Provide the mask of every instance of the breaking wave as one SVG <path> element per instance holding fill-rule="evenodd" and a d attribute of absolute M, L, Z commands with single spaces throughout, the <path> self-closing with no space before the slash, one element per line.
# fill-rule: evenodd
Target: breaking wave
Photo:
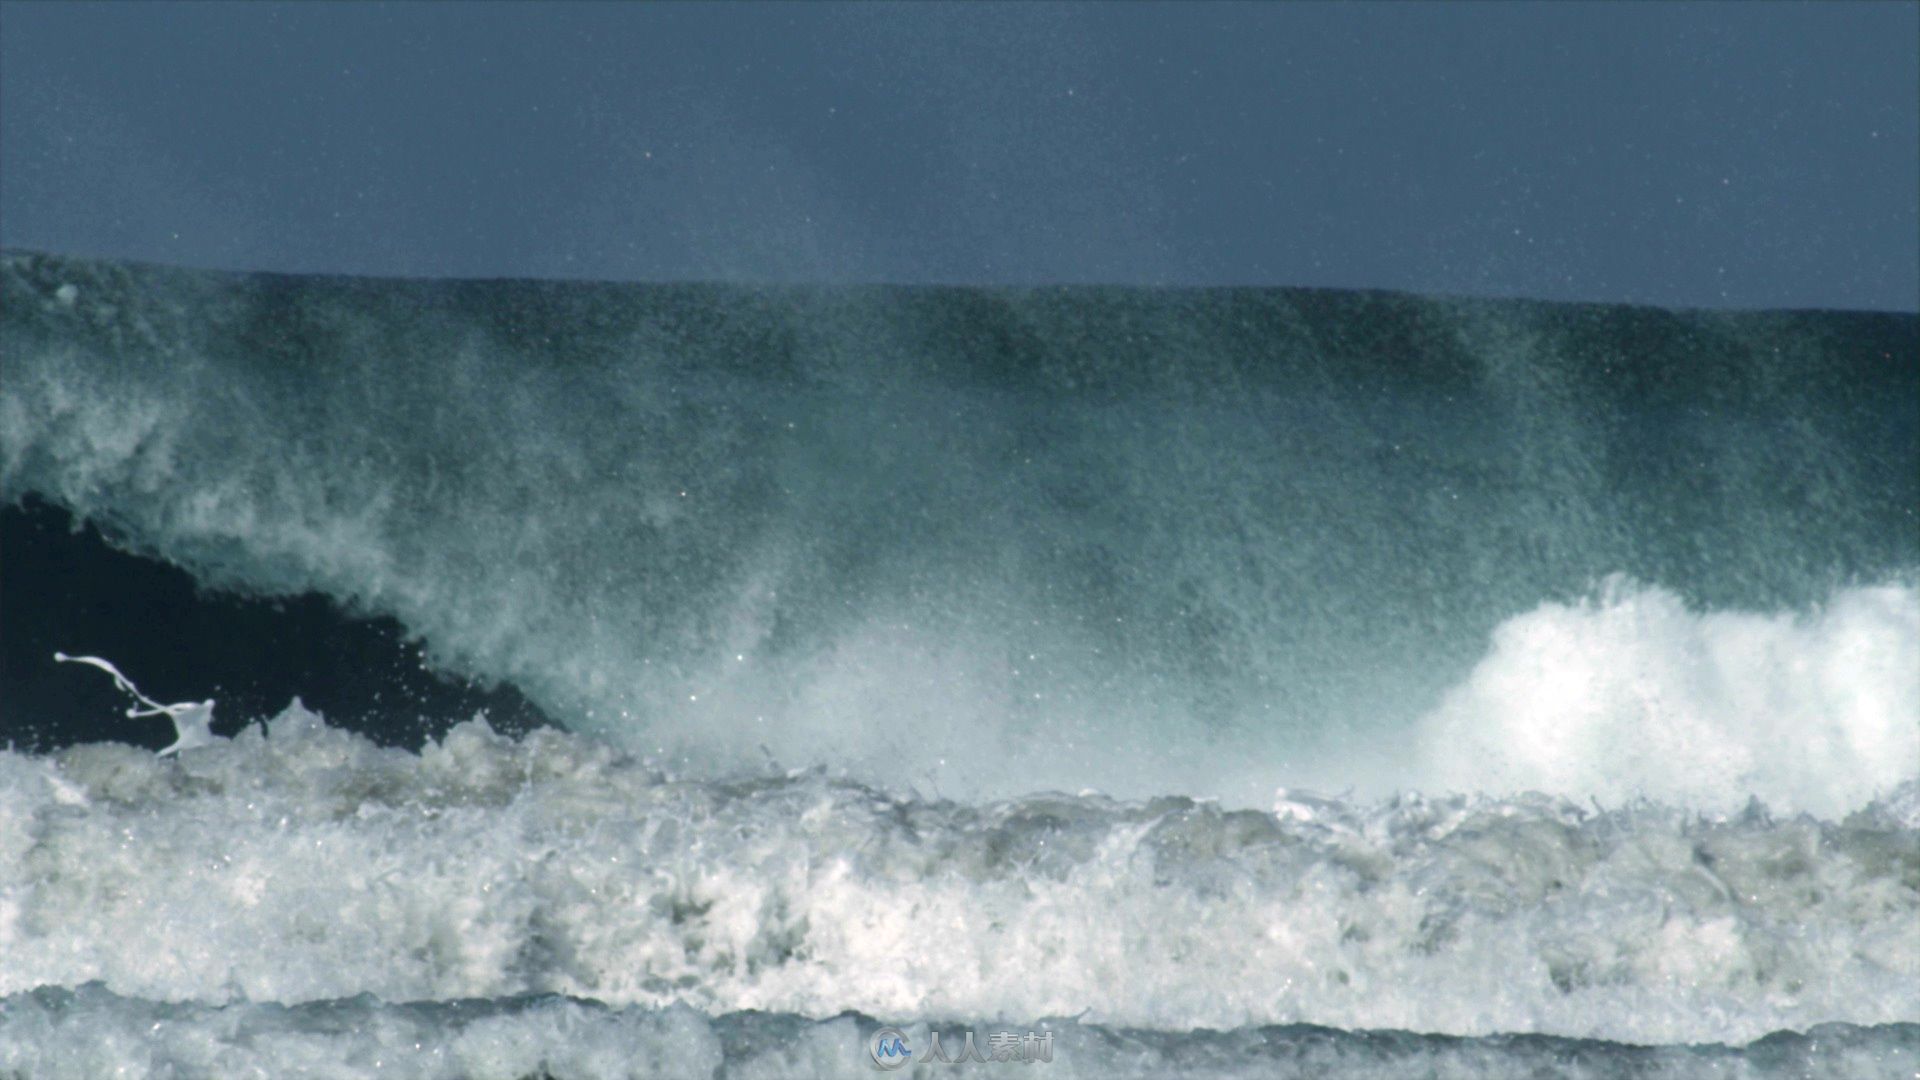
<path fill-rule="evenodd" d="M 1831 312 L 1721 314 L 1294 290 L 771 288 L 369 280 L 208 273 L 14 253 L 0 257 L 0 513 L 98 531 L 114 550 L 40 535 L 0 572 L 50 571 L 0 637 L 0 1076 L 283 1074 L 524 1077 L 872 1075 L 865 1041 L 884 1026 L 920 1047 L 939 1029 L 1047 1031 L 1055 1076 L 1882 1076 L 1915 1071 L 1920 1027 L 1920 319 Z M 94 721 L 74 686 L 112 692 L 104 674 L 54 662 L 108 625 L 148 649 L 132 680 L 181 688 Z M 337 660 L 228 700 L 214 689 L 255 658 L 286 649 Z M 508 737 L 453 702 L 513 702 L 557 724 Z M 351 680 L 371 703 L 348 731 L 305 707 Z M 112 568 L 107 557 L 190 576 L 191 587 Z M 118 741 L 144 722 L 164 758 Z M 113 579 L 116 596 L 59 586 Z M 464 686 L 435 691 L 420 663 Z"/>

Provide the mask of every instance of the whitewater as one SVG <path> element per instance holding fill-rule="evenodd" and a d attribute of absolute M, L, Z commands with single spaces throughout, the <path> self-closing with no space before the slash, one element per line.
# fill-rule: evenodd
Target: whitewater
<path fill-rule="evenodd" d="M 1856 312 L 1715 313 L 1303 290 L 954 289 L 414 281 L 214 273 L 14 252 L 0 259 L 0 504 L 74 531 L 48 548 L 82 575 L 115 573 L 100 550 L 192 576 L 201 631 L 116 661 L 143 691 L 86 720 L 77 688 L 118 694 L 106 673 L 55 661 L 101 627 L 161 626 L 155 596 L 82 611 L 8 607 L 0 767 L 0 1075 L 540 1077 L 939 1075 L 948 1070 L 1069 1076 L 1899 1076 L 1920 1070 L 1920 320 Z M 421 717 L 396 680 L 383 705 L 347 707 L 333 676 L 304 676 L 267 709 L 222 707 L 214 663 L 254 646 L 219 631 L 219 603 L 281 604 L 317 594 L 339 620 L 394 619 L 437 679 L 522 693 L 551 725 L 506 735 L 482 714 Z M 930 1062 L 931 1032 L 1048 1034 L 1047 1061 Z M 921 1055 L 902 1066 L 873 1043 L 889 1027 Z"/>

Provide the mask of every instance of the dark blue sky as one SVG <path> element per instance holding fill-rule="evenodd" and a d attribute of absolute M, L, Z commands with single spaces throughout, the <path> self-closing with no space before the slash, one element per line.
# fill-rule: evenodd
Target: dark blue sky
<path fill-rule="evenodd" d="M 40 4 L 0 4 L 0 243 L 213 266 L 394 274 L 868 281 L 1302 284 L 1696 305 L 1920 308 L 1920 4 L 1328 4 L 822 5 Z"/>

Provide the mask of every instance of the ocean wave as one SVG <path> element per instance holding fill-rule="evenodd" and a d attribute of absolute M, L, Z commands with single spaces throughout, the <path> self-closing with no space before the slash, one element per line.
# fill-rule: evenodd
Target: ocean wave
<path fill-rule="evenodd" d="M 0 500 L 42 498 L 103 529 L 118 546 L 188 569 L 203 586 L 266 598 L 319 592 L 354 614 L 393 616 L 438 668 L 520 687 L 554 720 L 695 773 L 722 774 L 771 756 L 981 799 L 1088 786 L 1136 798 L 1177 791 L 1259 806 L 1276 783 L 1384 794 L 1400 786 L 1655 797 L 1713 810 L 1749 796 L 1835 815 L 1882 790 L 1913 745 L 1907 670 L 1920 486 L 1920 323 L 1910 317 L 1839 313 L 1715 314 L 1296 290 L 888 289 L 403 281 L 220 274 L 13 253 L 0 260 Z M 1646 584 L 1638 598 L 1582 607 L 1582 596 L 1616 572 Z"/>

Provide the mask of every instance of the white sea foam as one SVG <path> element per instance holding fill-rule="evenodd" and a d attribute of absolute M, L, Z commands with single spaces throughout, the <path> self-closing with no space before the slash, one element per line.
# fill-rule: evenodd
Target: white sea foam
<path fill-rule="evenodd" d="M 1170 1030 L 1295 1023 L 1466 1034 L 1532 1032 L 1644 1042 L 1745 1042 L 1768 1032 L 1832 1021 L 1868 1024 L 1915 1020 L 1920 984 L 1920 835 L 1909 815 L 1912 788 L 1840 822 L 1749 813 L 1717 819 L 1648 803 L 1599 813 L 1555 799 L 1404 798 L 1375 805 L 1289 799 L 1284 815 L 1168 799 L 1141 803 L 1047 794 L 981 805 L 921 801 L 811 772 L 723 781 L 670 780 L 597 740 L 545 730 L 516 743 L 469 723 L 418 755 L 377 746 L 292 707 L 269 726 L 165 759 L 121 745 L 78 746 L 48 757 L 0 752 L 0 995 L 98 980 L 117 995 L 164 1001 L 454 1000 L 556 992 L 634 1007 L 908 1018 L 1081 1016 L 1088 1023 Z"/>
<path fill-rule="evenodd" d="M 1757 797 L 1776 809 L 1840 815 L 1920 775 L 1920 589 L 1898 584 L 1838 590 L 1822 608 L 1809 614 L 1693 611 L 1673 592 L 1617 579 L 1586 604 L 1551 603 L 1504 623 L 1494 635 L 1490 654 L 1424 723 L 1413 783 L 1433 790 L 1542 791 L 1614 804 L 1640 796 L 1725 812 Z"/>

